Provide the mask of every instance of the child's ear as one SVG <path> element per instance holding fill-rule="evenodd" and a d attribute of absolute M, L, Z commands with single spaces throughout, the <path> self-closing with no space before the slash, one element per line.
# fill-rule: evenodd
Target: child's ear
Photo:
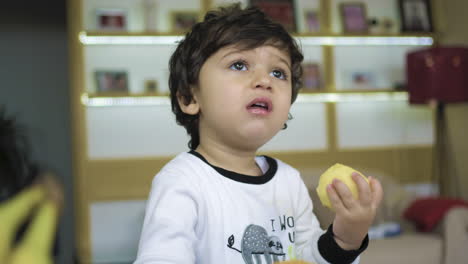
<path fill-rule="evenodd" d="M 178 94 L 177 93 L 178 102 L 181 109 L 185 114 L 194 115 L 198 114 L 200 109 L 199 105 L 196 98 L 194 94 L 192 94 L 192 100 L 187 104 L 184 99 L 183 97 Z"/>

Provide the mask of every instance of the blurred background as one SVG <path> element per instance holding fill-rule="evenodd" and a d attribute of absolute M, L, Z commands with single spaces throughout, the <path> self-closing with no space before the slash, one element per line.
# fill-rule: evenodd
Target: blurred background
<path fill-rule="evenodd" d="M 51 0 L 46 3 L 30 1 L 6 1 L 0 10 L 0 103 L 26 127 L 33 149 L 33 159 L 55 169 L 65 189 L 66 205 L 60 222 L 58 263 L 72 263 L 75 258 L 81 263 L 130 263 L 135 257 L 145 202 L 152 178 L 160 168 L 176 154 L 187 149 L 188 138 L 183 128 L 176 125 L 167 97 L 168 59 L 184 32 L 210 8 L 232 2 L 228 0 Z M 291 110 L 294 120 L 260 151 L 281 159 L 300 169 L 309 188 L 313 191 L 318 176 L 336 162 L 347 164 L 366 174 L 390 180 L 413 197 L 448 197 L 467 201 L 468 197 L 468 142 L 465 135 L 468 130 L 468 80 L 462 78 L 452 85 L 460 94 L 447 99 L 443 96 L 428 94 L 427 90 L 451 91 L 443 82 L 450 72 L 468 77 L 466 50 L 457 50 L 454 54 L 452 48 L 466 48 L 468 44 L 467 23 L 468 2 L 464 0 L 363 0 L 359 1 L 321 0 L 278 1 L 280 6 L 271 1 L 243 1 L 242 5 L 256 4 L 270 10 L 280 9 L 282 15 L 277 17 L 296 37 L 304 52 L 304 88 Z M 434 236 L 437 263 L 444 263 L 442 249 L 448 245 L 440 236 Z M 390 212 L 400 194 L 390 194 L 394 199 L 383 207 Z M 460 71 L 444 72 L 446 60 Z M 375 224 L 386 223 L 391 213 L 387 212 Z M 409 55 L 424 51 L 421 56 L 409 61 Z M 421 247 L 422 252 L 431 252 L 431 247 Z M 423 80 L 432 80 L 428 89 Z M 438 70 L 418 70 L 418 66 Z M 412 259 L 409 263 L 429 263 Z M 416 70 L 407 66 L 415 62 Z M 432 48 L 444 48 L 437 52 Z"/>
<path fill-rule="evenodd" d="M 16 117 L 19 123 L 25 127 L 32 146 L 32 155 L 34 160 L 56 171 L 60 181 L 64 184 L 66 203 L 60 223 L 58 243 L 60 247 L 57 263 L 72 263 L 74 253 L 74 222 L 72 156 L 71 152 L 70 109 L 70 91 L 67 24 L 67 16 L 66 1 L 56 0 L 45 2 L 29 1 L 5 1 L 0 9 L 0 76 L 1 80 L 0 89 L 0 105 L 5 107 L 8 115 Z"/>

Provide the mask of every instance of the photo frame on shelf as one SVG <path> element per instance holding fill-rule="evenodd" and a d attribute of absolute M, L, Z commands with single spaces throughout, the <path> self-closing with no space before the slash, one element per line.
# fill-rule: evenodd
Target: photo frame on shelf
<path fill-rule="evenodd" d="M 303 73 L 302 80 L 303 84 L 302 91 L 306 92 L 317 91 L 321 90 L 322 89 L 321 80 L 320 68 L 318 64 L 316 63 L 303 63 L 302 65 Z"/>
<path fill-rule="evenodd" d="M 197 11 L 181 10 L 179 11 L 172 11 L 171 14 L 171 31 L 174 32 L 187 32 L 192 26 L 198 22 L 199 18 L 199 12 Z"/>
<path fill-rule="evenodd" d="M 366 7 L 365 3 L 361 2 L 349 2 L 341 3 L 339 6 L 342 24 L 343 32 L 345 33 L 364 34 L 368 34 L 368 21 Z"/>
<path fill-rule="evenodd" d="M 304 17 L 304 28 L 306 33 L 316 33 L 320 31 L 320 20 L 319 11 L 315 9 L 307 9 L 303 11 Z"/>
<path fill-rule="evenodd" d="M 96 11 L 96 26 L 97 30 L 106 31 L 127 31 L 127 12 L 125 9 L 115 8 L 97 8 Z"/>
<path fill-rule="evenodd" d="M 376 89 L 376 77 L 374 72 L 365 70 L 357 70 L 355 71 L 351 71 L 349 74 L 350 84 L 350 89 L 363 90 Z"/>
<path fill-rule="evenodd" d="M 128 84 L 128 73 L 123 70 L 98 70 L 94 72 L 96 85 L 96 94 L 111 93 L 129 93 Z"/>
<path fill-rule="evenodd" d="M 294 0 L 250 0 L 249 6 L 256 6 L 269 16 L 270 18 L 283 25 L 287 31 L 292 32 L 296 32 L 297 30 L 296 25 L 296 21 Z"/>
<path fill-rule="evenodd" d="M 158 93 L 158 83 L 156 79 L 146 79 L 144 83 L 144 92 L 150 94 L 154 94 Z"/>
<path fill-rule="evenodd" d="M 433 32 L 433 26 L 431 12 L 430 0 L 399 0 L 399 4 L 401 21 L 401 32 Z"/>

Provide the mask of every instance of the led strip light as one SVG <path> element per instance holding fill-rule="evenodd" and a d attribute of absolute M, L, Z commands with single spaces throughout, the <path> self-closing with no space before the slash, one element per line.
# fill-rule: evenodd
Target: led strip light
<path fill-rule="evenodd" d="M 322 46 L 322 45 L 339 46 L 429 46 L 433 44 L 433 38 L 425 36 L 420 37 L 408 36 L 391 36 L 385 37 L 381 36 L 349 37 L 345 37 L 341 36 L 337 37 L 326 37 L 322 36 L 312 37 L 304 37 L 300 36 L 295 38 L 303 45 Z M 87 45 L 174 45 L 184 37 L 182 36 L 113 36 L 109 35 L 89 36 L 84 32 L 80 32 L 79 37 L 82 44 Z"/>
<path fill-rule="evenodd" d="M 299 94 L 295 103 L 316 103 L 339 102 L 388 101 L 408 101 L 408 96 L 406 92 L 374 92 L 372 93 L 332 93 L 310 94 Z M 134 97 L 130 96 L 116 97 L 89 97 L 89 94 L 84 93 L 81 98 L 82 104 L 88 107 L 100 107 L 123 106 L 145 106 L 170 105 L 170 100 L 168 96 L 154 96 Z"/>

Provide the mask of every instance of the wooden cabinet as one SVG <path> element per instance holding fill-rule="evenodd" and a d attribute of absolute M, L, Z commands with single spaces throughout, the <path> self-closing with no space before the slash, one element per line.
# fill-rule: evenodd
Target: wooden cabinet
<path fill-rule="evenodd" d="M 183 128 L 177 126 L 167 97 L 168 61 L 177 41 L 183 36 L 175 25 L 177 18 L 188 24 L 196 16 L 200 18 L 209 8 L 234 1 L 220 0 L 69 0 L 70 77 L 73 135 L 77 247 L 80 263 L 118 262 L 114 259 L 106 259 L 106 253 L 99 252 L 101 240 L 96 239 L 95 210 L 104 204 L 119 201 L 143 200 L 147 197 L 153 175 L 174 155 L 187 149 L 188 138 Z M 421 163 L 431 164 L 433 138 L 431 110 L 425 107 L 409 107 L 406 101 L 406 92 L 397 90 L 405 83 L 405 54 L 411 50 L 432 45 L 436 39 L 434 34 L 421 34 L 411 35 L 398 33 L 398 12 L 397 1 L 379 0 L 365 0 L 368 15 L 372 17 L 385 17 L 396 23 L 390 32 L 367 35 L 342 34 L 338 7 L 342 0 L 295 0 L 295 11 L 298 33 L 293 33 L 304 51 L 305 63 L 318 66 L 320 88 L 301 93 L 291 110 L 294 120 L 261 150 L 300 168 L 310 167 L 319 171 L 336 162 L 349 164 L 363 171 L 382 173 L 392 176 L 403 182 L 430 181 L 431 166 L 420 167 Z M 315 10 L 319 16 L 320 32 L 306 33 L 305 14 L 306 10 Z M 120 217 L 110 215 L 98 221 L 107 225 L 118 222 Z"/>

